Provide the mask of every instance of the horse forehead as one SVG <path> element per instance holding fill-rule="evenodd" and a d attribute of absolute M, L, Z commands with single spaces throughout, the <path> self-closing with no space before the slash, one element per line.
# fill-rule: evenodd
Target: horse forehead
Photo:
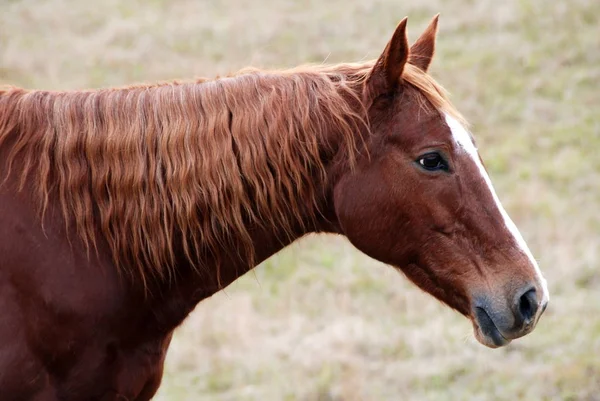
<path fill-rule="evenodd" d="M 399 135 L 403 140 L 418 144 L 424 141 L 444 143 L 452 142 L 453 135 L 450 127 L 444 120 L 444 116 L 436 110 L 431 110 L 427 108 L 420 108 L 417 104 L 415 110 L 404 110 L 397 113 L 394 123 L 393 133 Z"/>
<path fill-rule="evenodd" d="M 471 136 L 465 128 L 461 123 L 451 116 L 446 114 L 445 119 L 447 125 L 454 140 L 458 146 L 462 149 L 470 156 L 475 159 L 479 159 L 479 154 Z"/>

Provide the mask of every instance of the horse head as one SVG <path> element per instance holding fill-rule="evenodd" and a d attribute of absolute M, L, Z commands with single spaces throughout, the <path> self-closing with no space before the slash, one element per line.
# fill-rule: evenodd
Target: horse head
<path fill-rule="evenodd" d="M 410 48 L 407 39 L 405 18 L 398 26 L 392 38 L 367 75 L 362 88 L 362 96 L 371 131 L 365 138 L 365 148 L 356 159 L 356 165 L 341 176 L 334 186 L 334 204 L 340 230 L 359 250 L 376 259 L 396 267 L 421 288 L 469 318 L 473 323 L 476 339 L 490 347 L 502 346 L 533 330 L 549 299 L 546 282 L 526 243 L 498 199 L 472 137 L 459 113 L 449 104 L 442 89 L 427 73 L 435 48 L 437 21 L 436 16 L 421 36 Z"/>

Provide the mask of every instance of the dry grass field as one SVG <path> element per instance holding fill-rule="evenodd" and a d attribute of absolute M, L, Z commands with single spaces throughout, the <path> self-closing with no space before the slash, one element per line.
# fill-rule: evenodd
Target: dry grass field
<path fill-rule="evenodd" d="M 414 40 L 434 13 L 441 12 L 438 52 L 431 72 L 452 93 L 454 102 L 472 124 L 482 154 L 503 203 L 523 233 L 549 281 L 551 296 L 549 307 L 534 333 L 502 349 L 491 350 L 475 342 L 469 322 L 420 291 L 394 270 L 360 254 L 341 237 L 308 237 L 267 261 L 221 293 L 200 304 L 175 336 L 168 358 L 163 385 L 155 399 L 162 401 L 296 400 L 305 401 L 410 400 L 600 400 L 600 2 L 596 0 L 404 0 L 214 0 L 105 0 L 96 2 L 71 0 L 0 0 L 0 83 L 47 89 L 95 88 L 140 82 L 222 75 L 249 65 L 261 67 L 288 67 L 307 62 L 357 61 L 378 56 L 401 17 L 409 16 L 409 36 Z"/>

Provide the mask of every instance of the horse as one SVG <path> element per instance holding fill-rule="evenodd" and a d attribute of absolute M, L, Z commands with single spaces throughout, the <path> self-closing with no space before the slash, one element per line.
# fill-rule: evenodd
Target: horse
<path fill-rule="evenodd" d="M 488 347 L 499 347 L 533 331 L 549 300 L 547 284 L 525 241 L 498 200 L 464 117 L 451 105 L 447 92 L 427 73 L 435 51 L 438 22 L 437 15 L 413 45 L 408 44 L 405 18 L 400 23 L 378 59 L 357 63 L 303 66 L 285 70 L 246 69 L 226 77 L 85 91 L 57 92 L 4 88 L 0 93 L 0 303 L 0 399 L 13 400 L 150 400 L 160 386 L 165 356 L 174 331 L 199 302 L 217 292 L 289 244 L 311 232 L 344 235 L 358 250 L 400 271 L 416 285 L 470 320 L 477 340 Z"/>

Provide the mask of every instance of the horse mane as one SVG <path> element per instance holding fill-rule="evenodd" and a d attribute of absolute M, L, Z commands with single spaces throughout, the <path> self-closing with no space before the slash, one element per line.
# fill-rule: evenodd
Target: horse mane
<path fill-rule="evenodd" d="M 123 88 L 65 92 L 30 91 L 14 88 L 0 90 L 0 151 L 4 147 L 7 155 L 8 177 L 15 161 L 19 161 L 18 189 L 30 188 L 40 207 L 42 218 L 54 196 L 58 200 L 67 228 L 72 224 L 88 250 L 97 247 L 98 235 L 102 236 L 110 248 L 116 265 L 129 273 L 138 272 L 144 282 L 151 277 L 164 278 L 174 273 L 176 255 L 182 251 L 189 263 L 200 269 L 201 262 L 235 238 L 243 244 L 238 256 L 252 263 L 254 255 L 249 231 L 251 226 L 278 227 L 287 232 L 304 223 L 302 216 L 315 217 L 318 213 L 318 190 L 326 179 L 323 163 L 323 155 L 334 150 L 326 135 L 334 130 L 350 161 L 357 150 L 357 132 L 369 131 L 365 112 L 361 107 L 360 89 L 373 63 L 305 66 L 283 71 L 244 70 L 233 76 L 220 79 L 132 86 Z M 408 63 L 402 78 L 405 83 L 417 88 L 434 107 L 457 116 L 444 91 L 431 77 Z"/>

